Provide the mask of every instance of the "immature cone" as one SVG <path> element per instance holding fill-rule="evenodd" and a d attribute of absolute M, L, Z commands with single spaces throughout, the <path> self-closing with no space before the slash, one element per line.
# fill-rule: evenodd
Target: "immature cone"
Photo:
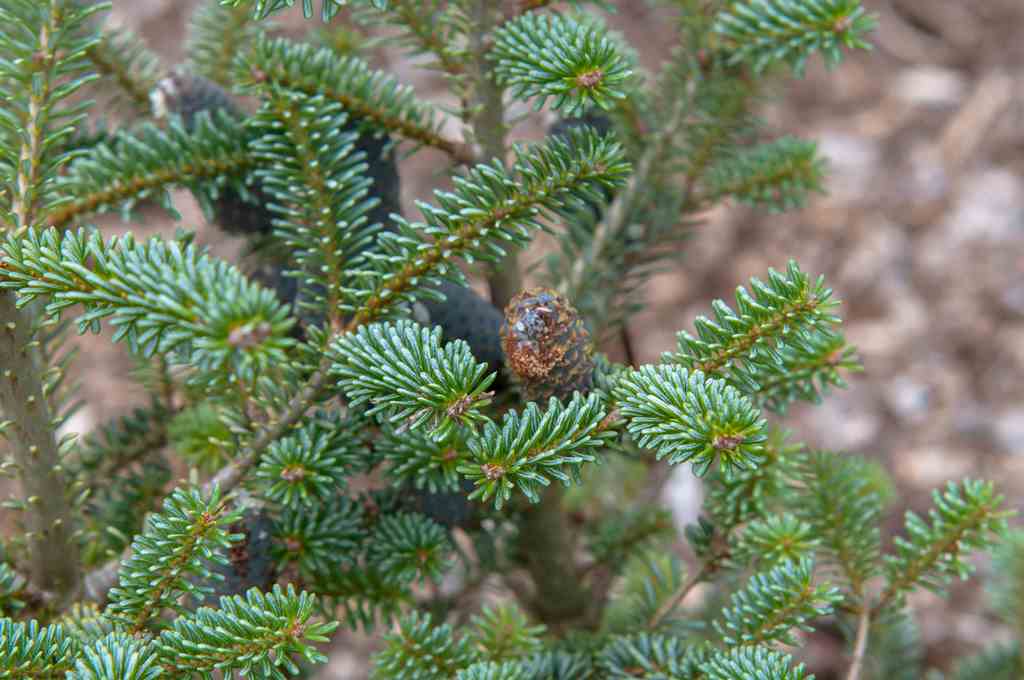
<path fill-rule="evenodd" d="M 520 379 L 523 396 L 527 401 L 542 401 L 554 396 L 563 400 L 577 390 L 584 393 L 591 389 L 594 366 L 590 336 L 577 312 L 567 299 L 549 288 L 534 288 L 519 293 L 510 301 L 505 311 L 505 322 L 501 332 L 502 346 L 508 367 Z"/>

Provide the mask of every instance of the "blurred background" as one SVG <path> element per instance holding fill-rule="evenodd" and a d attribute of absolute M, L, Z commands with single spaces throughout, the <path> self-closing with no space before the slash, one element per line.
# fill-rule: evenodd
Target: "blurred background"
<path fill-rule="evenodd" d="M 847 337 L 859 350 L 866 370 L 818 407 L 796 406 L 788 420 L 794 438 L 813 446 L 855 451 L 876 458 L 890 472 L 899 490 L 889 529 L 899 526 L 903 508 L 927 509 L 930 489 L 950 478 L 985 476 L 998 480 L 1012 507 L 1022 509 L 1024 472 L 1024 0 L 864 0 L 880 19 L 873 52 L 852 54 L 834 74 L 814 62 L 804 80 L 786 84 L 764 107 L 772 131 L 816 139 L 830 163 L 828 195 L 815 197 L 804 211 L 769 216 L 738 205 L 708 213 L 672 269 L 649 283 L 649 308 L 631 323 L 630 334 L 640 361 L 651 361 L 674 346 L 675 333 L 709 310 L 713 297 L 730 299 L 736 286 L 794 257 L 805 271 L 824 274 L 840 298 Z M 946 666 L 946 659 L 1008 634 L 987 614 L 982 590 L 976 581 L 954 588 L 946 601 L 927 594 L 913 599 L 930 665 Z M 132 363 L 125 351 L 106 337 L 79 338 L 84 356 L 74 364 L 87 406 L 69 427 L 83 432 L 136 404 L 144 395 L 130 378 Z M 183 60 L 186 21 L 198 0 L 115 0 L 112 20 L 140 34 L 169 68 Z M 655 72 L 673 38 L 661 7 L 645 0 L 623 0 L 608 22 L 639 50 L 643 67 Z M 416 215 L 412 200 L 429 198 L 431 189 L 446 186 L 445 158 L 427 150 L 402 162 L 403 198 L 407 215 Z M 415 87 L 422 97 L 449 104 L 442 79 L 389 50 L 371 50 L 369 59 Z M 362 678 L 373 638 L 341 633 L 323 678 Z M 183 191 L 175 196 L 184 226 L 199 229 L 199 239 L 230 258 L 241 246 L 207 225 L 191 196 Z M 671 480 L 664 490 L 681 523 L 692 521 L 700 504 L 699 488 L 686 469 Z M 99 223 L 106 232 L 173 233 L 174 223 L 157 208 L 146 208 L 131 225 L 107 215 Z M 811 646 L 818 678 L 829 678 L 830 659 L 840 660 L 841 649 Z M 295 12 L 285 13 L 279 21 L 284 32 L 299 37 L 318 26 Z M 513 138 L 538 138 L 548 122 L 537 116 L 513 130 Z"/>

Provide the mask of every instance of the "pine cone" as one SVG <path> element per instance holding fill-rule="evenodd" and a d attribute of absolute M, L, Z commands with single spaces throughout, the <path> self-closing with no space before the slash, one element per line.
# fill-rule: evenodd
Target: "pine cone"
<path fill-rule="evenodd" d="M 552 289 L 534 288 L 519 293 L 510 301 L 505 311 L 505 322 L 501 330 L 501 340 L 507 365 L 520 380 L 524 399 L 531 401 L 547 400 L 551 395 L 561 399 L 571 396 L 574 391 L 586 392 L 591 388 L 594 366 L 590 336 L 575 308 L 567 300 Z"/>

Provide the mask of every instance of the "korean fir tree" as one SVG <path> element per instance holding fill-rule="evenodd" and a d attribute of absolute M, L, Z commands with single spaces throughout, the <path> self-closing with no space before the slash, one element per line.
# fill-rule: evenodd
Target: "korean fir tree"
<path fill-rule="evenodd" d="M 70 0 L 0 0 L 0 171 L 0 408 L 9 457 L 3 468 L 17 488 L 0 571 L 0 678 L 146 679 L 310 676 L 339 625 L 382 632 L 374 677 L 548 680 L 565 678 L 782 679 L 811 677 L 798 660 L 805 633 L 826 625 L 847 635 L 849 680 L 919 674 L 908 594 L 970 573 L 972 552 L 991 546 L 1005 531 L 1008 515 L 991 483 L 966 478 L 938 490 L 929 516 L 907 515 L 905 533 L 887 550 L 880 537 L 884 488 L 878 468 L 851 454 L 807 450 L 780 430 L 788 405 L 819 400 L 860 365 L 839 329 L 838 304 L 828 284 L 792 263 L 738 288 L 733 304 L 719 301 L 653 365 L 615 364 L 596 351 L 643 305 L 642 286 L 714 204 L 737 200 L 768 211 L 799 207 L 826 182 L 814 142 L 770 136 L 757 116 L 759 99 L 815 57 L 837 66 L 847 50 L 865 48 L 875 20 L 854 0 L 664 0 L 675 13 L 677 45 L 657 74 L 642 74 L 635 53 L 599 17 L 617 3 L 468 0 L 327 0 L 302 6 L 328 23 L 301 42 L 278 35 L 273 20 L 292 0 L 202 3 L 191 22 L 187 62 L 169 69 L 136 39 L 103 27 L 107 4 Z M 150 402 L 89 433 L 66 433 L 75 388 L 63 379 L 74 353 L 62 349 L 72 324 L 83 334 L 108 326 L 135 357 Z M 92 215 L 116 210 L 132 221 L 143 201 L 174 211 L 170 190 L 191 190 L 215 225 L 248 241 L 243 263 L 219 260 L 187 230 L 155 238 L 108 237 L 87 224 Z M 442 73 L 458 107 L 439 108 L 359 54 L 366 33 L 379 34 Z M 704 480 L 704 517 L 684 533 L 698 561 L 687 568 L 672 549 L 679 538 L 655 491 L 671 466 L 685 463 Z M 428 149 L 449 159 L 452 187 L 417 203 L 418 220 L 401 214 L 397 157 Z M 558 119 L 540 142 L 511 144 L 522 102 Z M 559 244 L 524 285 L 523 247 L 544 228 Z M 966 668 L 1019 668 L 1019 644 L 964 663 Z M 86 126 L 92 102 L 102 96 L 122 123 L 104 129 Z M 483 274 L 490 299 L 469 289 L 464 269 Z M 695 586 L 710 594 L 694 607 Z"/>

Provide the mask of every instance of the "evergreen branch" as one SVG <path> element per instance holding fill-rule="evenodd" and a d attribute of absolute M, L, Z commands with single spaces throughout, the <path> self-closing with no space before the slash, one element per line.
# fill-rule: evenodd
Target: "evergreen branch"
<path fill-rule="evenodd" d="M 430 579 L 438 582 L 450 563 L 451 547 L 446 531 L 442 526 L 419 514 L 389 514 L 378 522 L 368 542 L 367 560 L 381 573 L 402 583 Z"/>
<path fill-rule="evenodd" d="M 674 636 L 644 633 L 633 635 L 616 637 L 600 651 L 598 666 L 605 675 L 600 676 L 612 680 L 627 680 L 635 678 L 646 680 L 686 678 L 695 676 L 689 647 L 680 637 Z"/>
<path fill-rule="evenodd" d="M 871 49 L 865 38 L 866 34 L 874 29 L 877 20 L 861 6 L 860 0 L 740 0 L 731 3 L 716 17 L 712 30 L 725 42 L 731 63 L 745 62 L 751 65 L 755 72 L 762 72 L 774 63 L 783 62 L 791 66 L 795 73 L 802 75 L 807 59 L 816 52 L 822 53 L 827 65 L 833 67 L 842 60 L 842 48 L 855 49 Z"/>
<path fill-rule="evenodd" d="M 17 622 L 4 617 L 0 622 L 0 678 L 15 680 L 29 678 L 36 680 L 64 680 L 68 671 L 72 668 L 79 649 L 78 641 L 66 633 L 62 626 L 54 624 L 43 627 L 35 620 L 27 622 Z"/>
<path fill-rule="evenodd" d="M 506 253 L 497 241 L 504 240 L 518 245 L 527 242 L 530 229 L 540 229 L 539 218 L 545 213 L 563 208 L 567 202 L 580 198 L 591 201 L 602 188 L 616 185 L 629 170 L 618 143 L 589 132 L 576 133 L 569 143 L 554 138 L 528 150 L 517 149 L 518 159 L 511 172 L 497 161 L 475 167 L 464 177 L 455 177 L 454 192 L 436 192 L 437 206 L 419 203 L 426 224 L 411 225 L 399 219 L 400 233 L 381 235 L 386 252 L 367 254 L 374 268 L 358 274 L 373 287 L 366 292 L 348 325 L 347 331 L 377 319 L 397 303 L 413 301 L 412 291 L 440 281 L 438 275 L 459 276 L 449 262 L 455 255 L 469 259 L 497 260 Z M 435 240 L 431 243 L 422 242 L 419 232 Z"/>
<path fill-rule="evenodd" d="M 507 157 L 507 138 L 509 127 L 505 120 L 504 89 L 497 81 L 488 55 L 493 46 L 491 37 L 501 18 L 500 13 L 501 8 L 488 0 L 471 0 L 466 9 L 471 28 L 467 35 L 472 72 L 469 105 L 463 109 L 463 117 L 468 119 L 471 125 L 471 141 L 476 143 L 478 161 L 491 164 L 504 171 Z M 489 268 L 488 281 L 491 302 L 501 310 L 522 287 L 522 278 L 517 253 L 511 249 Z"/>
<path fill-rule="evenodd" d="M 42 295 L 50 298 L 45 311 L 55 317 L 72 305 L 83 304 L 84 312 L 78 319 L 79 331 L 98 330 L 100 320 L 107 316 L 117 328 L 113 340 L 127 340 L 132 351 L 145 356 L 182 350 L 194 366 L 204 371 L 229 371 L 248 382 L 256 374 L 285 361 L 285 350 L 294 342 L 286 336 L 293 322 L 273 293 L 246 280 L 236 268 L 200 252 L 196 246 L 152 239 L 146 244 L 137 244 L 130 234 L 103 242 L 98 231 L 59 232 L 52 228 L 41 233 L 32 228 L 22 237 L 7 235 L 3 242 L 3 276 L 0 287 L 18 290 L 20 306 Z"/>
<path fill-rule="evenodd" d="M 73 536 L 73 513 L 68 495 L 69 487 L 63 464 L 64 453 L 55 433 L 55 415 L 48 404 L 45 356 L 39 349 L 36 323 L 28 311 L 16 309 L 14 293 L 0 290 L 0 413 L 7 422 L 0 433 L 10 442 L 16 468 L 21 478 L 21 493 L 27 508 L 30 574 L 35 585 L 61 605 L 77 591 L 81 578 L 78 548 Z M 18 238 L 9 230 L 4 236 Z"/>
<path fill-rule="evenodd" d="M 683 124 L 685 117 L 687 98 L 680 96 L 675 99 L 665 124 L 660 128 L 637 162 L 623 190 L 616 194 L 603 219 L 595 228 L 588 251 L 577 258 L 570 272 L 559 285 L 559 291 L 571 299 L 582 299 L 586 282 L 591 269 L 600 266 L 610 258 L 606 250 L 619 244 L 623 233 L 630 224 L 630 217 L 637 201 L 654 175 L 658 172 L 668 158 L 673 139 Z M 599 205 L 604 201 L 602 196 L 595 204 Z"/>
<path fill-rule="evenodd" d="M 456 470 L 458 464 L 464 459 L 467 446 L 464 437 L 459 437 L 457 432 L 455 441 L 439 440 L 418 431 L 404 431 L 388 428 L 374 442 L 374 451 L 382 456 L 388 463 L 387 474 L 395 480 L 410 480 L 416 489 L 424 489 L 430 493 L 454 492 L 459 489 L 459 476 Z"/>
<path fill-rule="evenodd" d="M 63 108 L 59 105 L 96 77 L 86 71 L 83 55 L 98 39 L 82 28 L 94 13 L 109 9 L 108 3 L 66 6 L 57 0 L 13 0 L 0 9 L 0 22 L 6 29 L 0 32 L 0 45 L 4 58 L 0 65 L 0 94 L 7 110 L 0 118 L 0 126 L 11 142 L 11 147 L 0 150 L 0 176 L 11 189 L 11 205 L 0 207 L 7 221 L 19 229 L 33 226 L 49 192 L 47 185 L 69 158 L 48 152 L 70 136 L 75 127 L 84 120 L 87 103 Z"/>
<path fill-rule="evenodd" d="M 19 599 L 19 595 L 24 595 L 28 585 L 27 581 L 24 577 L 17 573 L 6 563 L 0 563 L 0 617 L 15 613 L 25 607 L 25 602 Z"/>
<path fill-rule="evenodd" d="M 756 565 L 760 568 L 770 568 L 787 561 L 796 562 L 802 558 L 813 554 L 821 542 L 812 525 L 788 513 L 756 519 L 748 524 L 730 550 L 730 560 L 740 565 Z"/>
<path fill-rule="evenodd" d="M 798 561 L 784 563 L 768 571 L 755 574 L 744 588 L 732 595 L 730 608 L 724 610 L 721 621 L 715 621 L 715 627 L 728 647 L 760 645 L 777 641 L 790 646 L 797 645 L 792 630 L 796 628 L 809 632 L 814 629 L 807 623 L 811 619 L 829 614 L 842 597 L 837 588 L 824 585 L 816 586 L 813 582 L 813 561 L 809 558 L 803 558 Z"/>
<path fill-rule="evenodd" d="M 295 0 L 220 0 L 222 4 L 234 7 L 244 7 L 252 3 L 253 18 L 258 21 L 263 20 L 270 16 L 295 4 Z M 389 0 L 321 0 L 321 20 L 326 23 L 331 21 L 343 7 L 351 3 L 368 4 L 382 11 L 388 8 Z M 302 0 L 303 13 L 307 19 L 313 16 L 313 0 Z"/>
<path fill-rule="evenodd" d="M 547 487 L 552 477 L 568 485 L 573 478 L 578 480 L 581 463 L 595 461 L 597 452 L 613 434 L 608 431 L 614 418 L 607 415 L 603 399 L 596 393 L 584 397 L 576 393 L 567 405 L 552 397 L 544 411 L 534 402 L 529 403 L 521 414 L 513 410 L 506 413 L 500 426 L 490 421 L 485 422 L 483 432 L 469 440 L 470 457 L 456 469 L 475 483 L 477 488 L 468 497 L 485 502 L 493 498 L 498 509 L 511 498 L 513 489 L 518 488 L 534 503 L 540 502 L 538 487 Z"/>
<path fill-rule="evenodd" d="M 329 49 L 291 42 L 285 39 L 260 37 L 254 46 L 236 62 L 236 82 L 249 91 L 260 92 L 268 85 L 301 92 L 310 96 L 320 95 L 342 105 L 352 116 L 420 145 L 434 147 L 461 161 L 470 160 L 467 150 L 441 135 L 443 123 L 438 112 L 429 105 L 418 100 L 410 87 L 401 85 L 391 76 L 372 69 L 362 60 L 353 56 L 340 56 Z"/>
<path fill-rule="evenodd" d="M 414 611 L 400 619 L 397 630 L 385 636 L 385 648 L 375 656 L 375 671 L 382 677 L 402 677 L 411 680 L 439 680 L 452 677 L 475 660 L 467 639 L 455 637 L 449 624 L 434 625 L 430 616 Z"/>
<path fill-rule="evenodd" d="M 275 548 L 275 555 L 279 563 L 293 562 L 305 578 L 317 581 L 328 578 L 338 570 L 351 567 L 355 564 L 360 548 L 369 535 L 365 527 L 366 519 L 360 507 L 354 502 L 342 496 L 338 496 L 329 501 L 309 507 L 287 508 L 275 523 L 274 535 L 280 539 Z"/>
<path fill-rule="evenodd" d="M 455 676 L 455 680 L 527 680 L 523 668 L 518 664 L 513 662 L 497 663 L 490 661 L 481 661 L 459 670 Z"/>
<path fill-rule="evenodd" d="M 251 144 L 253 156 L 261 161 L 263 167 L 256 172 L 264 192 L 274 201 L 266 207 L 278 217 L 274 220 L 275 236 L 292 253 L 291 258 L 302 270 L 304 291 L 310 291 L 311 300 L 301 300 L 299 304 L 326 318 L 332 328 L 340 328 L 342 304 L 346 296 L 346 272 L 352 262 L 371 241 L 379 225 L 367 225 L 368 213 L 380 200 L 367 197 L 371 184 L 365 173 L 368 167 L 364 153 L 353 151 L 359 133 L 346 127 L 348 118 L 341 105 L 322 98 L 274 90 L 253 122 L 257 137 Z"/>
<path fill-rule="evenodd" d="M 270 28 L 265 25 L 259 25 L 247 7 L 237 4 L 233 6 L 220 2 L 209 0 L 193 11 L 189 23 L 186 47 L 190 72 L 203 76 L 224 87 L 232 86 L 232 67 L 237 56 L 248 50 L 262 32 Z"/>
<path fill-rule="evenodd" d="M 695 473 L 702 477 L 717 459 L 723 468 L 747 469 L 763 462 L 764 443 L 767 439 L 764 420 L 748 398 L 721 380 L 706 377 L 699 371 L 690 372 L 679 366 L 662 365 L 656 366 L 647 365 L 624 374 L 612 390 L 621 415 L 627 422 L 627 429 L 640 446 L 653 449 L 658 460 L 667 456 L 671 464 L 691 462 Z"/>
<path fill-rule="evenodd" d="M 330 353 L 335 362 L 332 371 L 353 406 L 370 403 L 369 415 L 380 414 L 383 421 L 400 424 L 404 430 L 429 426 L 432 436 L 441 440 L 459 425 L 480 422 L 486 419 L 478 410 L 490 403 L 491 393 L 485 391 L 494 379 L 494 374 L 487 375 L 487 364 L 476 362 L 467 344 L 460 340 L 441 345 L 441 327 L 426 329 L 406 320 L 393 323 L 372 324 L 340 336 L 331 344 Z"/>
<path fill-rule="evenodd" d="M 812 283 L 793 260 L 789 262 L 785 276 L 770 268 L 767 283 L 755 278 L 749 281 L 753 294 L 742 286 L 736 289 L 736 303 L 739 313 L 735 312 L 722 301 L 713 302 L 715 321 L 700 316 L 695 323 L 698 339 L 684 331 L 678 335 L 679 351 L 665 358 L 690 368 L 711 373 L 724 373 L 744 360 L 756 361 L 761 351 L 771 351 L 773 345 L 785 345 L 794 326 L 807 328 L 838 323 L 839 319 L 830 313 L 839 304 L 831 298 L 831 290 L 825 287 L 823 277 Z M 741 373 L 732 380 L 741 384 L 752 382 Z M 737 366 L 734 373 L 742 369 Z"/>
<path fill-rule="evenodd" d="M 537 97 L 537 110 L 550 98 L 554 99 L 552 109 L 576 116 L 591 104 L 608 110 L 614 100 L 626 97 L 622 87 L 632 74 L 629 64 L 619 52 L 614 42 L 596 24 L 579 22 L 560 15 L 528 13 L 502 25 L 494 34 L 494 44 L 489 56 L 495 63 L 494 74 L 499 84 L 510 86 L 513 96 L 522 99 Z"/>
<path fill-rule="evenodd" d="M 542 645 L 541 636 L 547 631 L 544 625 L 531 625 L 522 610 L 511 604 L 501 604 L 496 606 L 484 605 L 482 613 L 471 617 L 468 636 L 470 643 L 479 654 L 494 662 L 508 661 L 522 658 L 534 652 L 539 651 Z"/>
<path fill-rule="evenodd" d="M 354 630 L 360 626 L 368 630 L 372 630 L 377 620 L 385 622 L 401 613 L 402 606 L 412 603 L 412 597 L 408 587 L 380 572 L 369 565 L 361 565 L 350 569 L 334 570 L 328 577 L 316 579 L 316 592 L 331 612 L 342 610 L 348 626 Z"/>
<path fill-rule="evenodd" d="M 114 631 L 114 624 L 109 618 L 105 617 L 99 607 L 92 603 L 75 603 L 70 609 L 60 617 L 60 625 L 68 635 L 75 638 L 82 643 L 89 643 L 104 637 Z"/>
<path fill-rule="evenodd" d="M 450 76 L 462 76 L 466 68 L 464 51 L 457 46 L 463 27 L 457 19 L 457 15 L 445 0 L 392 0 L 385 12 L 371 7 L 357 15 L 358 20 L 368 24 L 385 24 L 399 27 L 403 33 L 394 39 L 397 45 L 407 48 L 415 55 L 429 54 L 437 58 L 436 64 L 429 64 L 426 68 L 438 68 Z"/>
<path fill-rule="evenodd" d="M 328 658 L 309 643 L 326 643 L 339 623 L 313 621 L 315 597 L 307 592 L 297 593 L 292 585 L 286 590 L 275 584 L 273 591 L 265 594 L 254 588 L 244 596 L 221 597 L 219 609 L 204 607 L 189 615 L 177 617 L 169 630 L 163 631 L 156 642 L 161 660 L 165 665 L 184 671 L 186 677 L 208 677 L 215 669 L 227 676 L 237 673 L 243 677 L 257 677 L 285 680 L 281 667 L 293 676 L 300 671 L 292 657 L 299 656 L 309 663 L 325 663 Z"/>
<path fill-rule="evenodd" d="M 882 513 L 882 502 L 872 487 L 865 459 L 826 452 L 814 452 L 796 459 L 796 472 L 802 488 L 798 490 L 800 501 L 794 505 L 798 516 L 813 526 L 816 534 L 822 540 L 822 551 L 830 562 L 838 567 L 853 593 L 859 596 L 868 580 L 877 575 L 880 555 L 880 534 L 878 526 Z"/>
<path fill-rule="evenodd" d="M 88 214 L 122 205 L 127 209 L 142 199 L 155 198 L 167 209 L 173 211 L 168 187 L 184 185 L 201 196 L 213 180 L 239 176 L 253 167 L 254 162 L 247 149 L 248 137 L 244 126 L 222 111 L 211 117 L 199 116 L 193 126 L 187 127 L 179 120 L 172 120 L 165 129 L 148 123 L 131 132 L 117 132 L 110 142 L 99 144 L 74 162 L 65 175 L 57 179 L 54 193 L 57 197 L 47 207 L 46 222 L 57 227 L 65 227 L 74 220 Z"/>
<path fill-rule="evenodd" d="M 784 275 L 770 269 L 767 283 L 753 277 L 750 283 L 751 292 L 741 285 L 736 292 L 737 313 L 720 300 L 713 302 L 714 320 L 701 316 L 695 322 L 697 338 L 685 331 L 678 334 L 678 351 L 664 356 L 664 360 L 726 379 L 731 385 L 765 405 L 783 411 L 793 399 L 803 398 L 815 401 L 819 399 L 819 387 L 844 384 L 838 369 L 842 367 L 858 367 L 851 348 L 846 347 L 843 337 L 831 329 L 841 321 L 831 313 L 837 305 L 821 276 L 814 283 L 791 260 Z"/>
<path fill-rule="evenodd" d="M 138 37 L 123 28 L 114 31 L 105 29 L 100 32 L 98 40 L 87 50 L 86 54 L 95 71 L 100 77 L 100 82 L 113 81 L 119 91 L 127 97 L 136 115 L 145 116 L 151 112 L 150 94 L 157 82 L 161 68 L 158 57 L 148 49 Z"/>
<path fill-rule="evenodd" d="M 717 471 L 709 475 L 706 481 L 706 498 L 704 507 L 717 527 L 726 533 L 748 522 L 768 516 L 770 504 L 780 495 L 785 485 L 785 471 L 794 455 L 803 447 L 799 444 L 787 444 L 786 433 L 771 429 L 764 450 L 764 461 L 754 469 L 741 471 L 732 471 L 727 475 Z"/>
<path fill-rule="evenodd" d="M 650 619 L 647 625 L 652 630 L 657 629 L 662 623 L 685 599 L 695 586 L 704 581 L 709 577 L 714 569 L 711 562 L 706 562 L 698 572 L 688 580 L 680 584 L 674 592 L 667 598 L 663 602 Z"/>
<path fill-rule="evenodd" d="M 784 415 L 790 404 L 797 399 L 813 403 L 820 403 L 823 394 L 830 387 L 846 387 L 844 372 L 860 372 L 862 368 L 856 349 L 846 343 L 844 336 L 840 333 L 825 329 L 817 329 L 811 332 L 796 333 L 793 341 L 775 349 L 781 360 L 780 364 L 765 364 L 759 379 L 757 391 L 751 395 L 761 407 Z"/>
<path fill-rule="evenodd" d="M 347 478 L 361 458 L 362 448 L 354 421 L 309 422 L 293 433 L 270 444 L 251 477 L 261 490 L 262 496 L 284 507 L 298 510 L 322 503 L 345 487 Z"/>
<path fill-rule="evenodd" d="M 993 569 L 987 589 L 991 605 L 998 615 L 1017 632 L 1018 639 L 1024 639 L 1024 531 L 1015 528 L 996 548 L 993 555 Z"/>
<path fill-rule="evenodd" d="M 328 377 L 331 361 L 325 356 L 318 367 L 309 377 L 306 382 L 294 395 L 284 412 L 258 429 L 249 443 L 238 452 L 236 456 L 201 487 L 201 493 L 206 496 L 218 489 L 227 494 L 239 484 L 269 446 L 290 431 L 310 407 L 320 396 Z M 118 579 L 119 560 L 112 560 L 101 567 L 87 574 L 85 580 L 85 594 L 90 600 L 103 601 Z"/>
<path fill-rule="evenodd" d="M 98 427 L 79 443 L 77 455 L 78 475 L 89 478 L 82 481 L 88 483 L 101 482 L 150 453 L 162 447 L 167 441 L 167 426 L 173 415 L 160 402 L 154 402 L 149 408 L 138 408 L 128 415 L 117 418 Z"/>
<path fill-rule="evenodd" d="M 1014 513 L 999 510 L 1004 498 L 996 493 L 992 482 L 966 479 L 959 484 L 949 481 L 944 492 L 933 491 L 934 508 L 929 511 L 929 523 L 911 511 L 906 512 L 905 523 L 907 538 L 897 537 L 893 540 L 897 553 L 885 556 L 887 584 L 875 608 L 881 609 L 899 600 L 914 587 L 923 587 L 939 593 L 954 575 L 964 579 L 973 571 L 973 565 L 965 561 L 971 551 L 989 548 L 1007 530 L 1007 517 Z"/>
<path fill-rule="evenodd" d="M 142 632 L 151 617 L 158 615 L 163 608 L 178 609 L 177 599 L 183 594 L 200 594 L 209 589 L 195 584 L 192 576 L 198 576 L 200 580 L 209 579 L 211 575 L 203 560 L 225 565 L 227 560 L 215 550 L 229 547 L 235 536 L 227 533 L 226 528 L 241 518 L 240 511 L 228 511 L 228 505 L 216 490 L 209 498 L 203 498 L 197 490 L 186 491 L 178 489 L 164 500 L 163 512 L 150 517 L 144 530 L 132 542 L 131 557 L 122 562 L 119 577 L 120 585 L 111 590 L 108 610 L 112 616 L 122 621 L 132 633 Z"/>
<path fill-rule="evenodd" d="M 67 680 L 155 680 L 163 674 L 163 670 L 154 651 L 152 643 L 120 632 L 113 632 L 84 646 L 75 664 L 74 670 L 67 673 Z"/>
<path fill-rule="evenodd" d="M 823 185 L 825 170 L 823 159 L 818 155 L 816 143 L 790 137 L 785 137 L 722 160 L 708 168 L 705 178 L 707 195 L 696 200 L 698 204 L 712 204 L 730 196 L 746 204 L 766 207 L 774 213 L 804 207 L 809 193 L 824 193 Z"/>
<path fill-rule="evenodd" d="M 993 645 L 981 652 L 959 662 L 950 678 L 954 680 L 1019 680 L 1024 669 L 1024 654 L 1021 650 L 1021 642 L 1003 643 Z"/>
<path fill-rule="evenodd" d="M 792 667 L 793 659 L 789 655 L 766 647 L 743 647 L 715 653 L 709 661 L 702 665 L 703 680 L 813 680 L 813 676 L 806 675 L 803 663 Z"/>
<path fill-rule="evenodd" d="M 868 645 L 868 640 L 871 623 L 871 608 L 862 602 L 860 613 L 858 619 L 858 625 L 852 658 L 850 667 L 846 676 L 846 680 L 860 680 L 861 672 L 863 667 Z"/>
<path fill-rule="evenodd" d="M 623 564 L 617 571 L 621 577 L 620 585 L 615 590 L 615 596 L 610 598 L 601 613 L 601 629 L 611 634 L 621 634 L 658 628 L 665 615 L 652 622 L 667 600 L 675 594 L 686 582 L 685 566 L 677 556 L 669 552 L 653 550 L 649 552 L 634 551 L 627 557 L 622 557 Z"/>

